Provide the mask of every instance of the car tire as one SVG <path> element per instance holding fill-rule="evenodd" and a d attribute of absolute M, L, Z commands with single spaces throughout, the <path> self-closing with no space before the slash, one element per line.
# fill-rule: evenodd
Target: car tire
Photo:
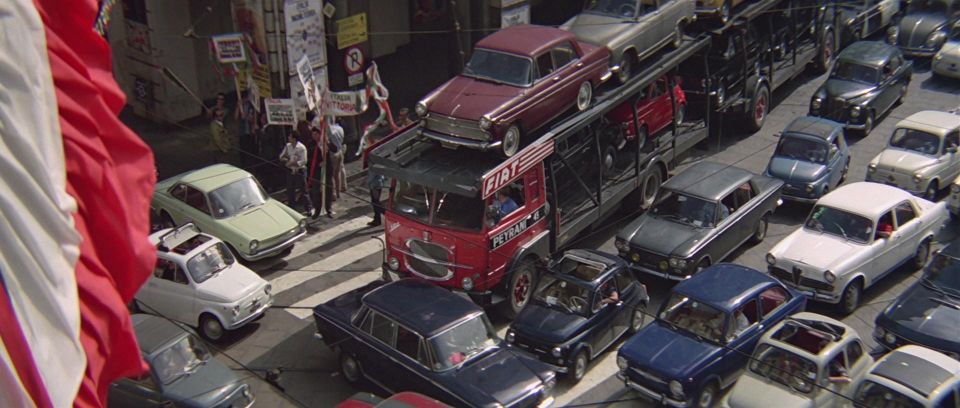
<path fill-rule="evenodd" d="M 752 244 L 756 245 L 762 242 L 767 234 L 768 222 L 769 217 L 768 214 L 764 214 L 758 221 L 755 227 L 754 232 L 750 239 Z"/>
<path fill-rule="evenodd" d="M 914 255 L 911 260 L 912 265 L 915 270 L 918 270 L 923 268 L 929 258 L 930 250 L 930 238 L 925 238 L 918 245 L 915 251 Z"/>
<path fill-rule="evenodd" d="M 576 106 L 579 111 L 583 111 L 587 110 L 590 106 L 592 102 L 592 85 L 589 81 L 585 81 L 579 86 L 576 102 Z"/>
<path fill-rule="evenodd" d="M 697 396 L 694 402 L 694 406 L 698 408 L 711 408 L 715 405 L 718 392 L 718 387 L 713 383 L 709 383 L 703 387 L 703 388 Z"/>
<path fill-rule="evenodd" d="M 175 228 L 176 225 L 169 213 L 164 210 L 161 210 L 160 217 L 161 229 L 171 228 Z"/>
<path fill-rule="evenodd" d="M 936 201 L 936 197 L 939 192 L 939 186 L 937 181 L 933 179 L 928 185 L 924 191 L 923 198 L 930 201 Z"/>
<path fill-rule="evenodd" d="M 838 303 L 839 311 L 845 316 L 854 312 L 859 305 L 862 292 L 862 282 L 860 279 L 856 279 L 848 284 L 844 289 L 841 298 L 839 305 Z"/>
<path fill-rule="evenodd" d="M 222 340 L 226 332 L 226 331 L 221 322 L 217 318 L 212 315 L 206 313 L 200 316 L 198 328 L 201 336 L 210 341 L 215 342 Z"/>
<path fill-rule="evenodd" d="M 641 196 L 640 205 L 641 209 L 647 209 L 651 208 L 655 201 L 663 181 L 661 173 L 658 168 L 652 168 L 645 178 L 641 187 Z"/>
<path fill-rule="evenodd" d="M 580 382 L 584 376 L 587 369 L 588 361 L 587 350 L 580 350 L 569 363 L 568 370 L 566 378 L 572 385 Z"/>
<path fill-rule="evenodd" d="M 502 146 L 501 153 L 506 158 L 510 158 L 518 151 L 521 143 L 521 133 L 519 127 L 515 124 L 510 126 L 504 134 L 501 148 Z"/>
<path fill-rule="evenodd" d="M 617 155 L 617 151 L 616 147 L 611 143 L 609 143 L 604 146 L 601 166 L 602 172 L 602 176 L 606 179 L 611 177 L 616 167 Z"/>
<path fill-rule="evenodd" d="M 869 111 L 865 119 L 864 123 L 864 127 L 861 132 L 862 132 L 862 137 L 867 137 L 872 130 L 874 126 L 875 122 L 875 114 L 873 111 Z"/>
<path fill-rule="evenodd" d="M 698 273 L 707 268 L 711 265 L 711 263 L 709 259 L 705 258 L 703 259 L 702 259 L 698 262 L 697 267 L 695 273 Z"/>
<path fill-rule="evenodd" d="M 522 308 L 528 303 L 537 282 L 537 273 L 535 268 L 531 259 L 525 259 L 520 262 L 520 264 L 512 274 L 507 287 L 507 299 L 504 314 L 511 319 L 515 318 Z"/>
<path fill-rule="evenodd" d="M 902 105 L 908 92 L 909 83 L 907 83 L 902 86 L 900 94 L 896 102 L 897 106 Z"/>
<path fill-rule="evenodd" d="M 615 76 L 619 84 L 624 84 L 632 77 L 633 71 L 632 73 L 633 66 L 636 62 L 636 56 L 631 51 L 625 51 L 621 57 L 619 63 L 619 69 Z"/>
<path fill-rule="evenodd" d="M 352 385 L 356 385 L 361 381 L 363 374 L 362 368 L 359 362 L 355 357 L 344 351 L 341 351 L 339 359 L 340 364 L 340 373 L 347 382 Z"/>
<path fill-rule="evenodd" d="M 849 170 L 850 162 L 850 158 L 848 155 L 848 159 L 846 161 L 845 166 L 842 171 L 841 176 L 838 182 L 838 185 L 844 183 L 848 174 Z M 824 196 L 826 193 L 826 188 L 824 191 Z"/>
<path fill-rule="evenodd" d="M 630 319 L 629 334 L 635 334 L 642 328 L 645 321 L 647 310 L 647 305 L 641 301 L 633 310 Z"/>
<path fill-rule="evenodd" d="M 823 73 L 827 72 L 832 62 L 836 52 L 836 42 L 833 30 L 827 28 L 823 34 L 821 49 L 820 49 L 816 58 L 815 69 L 817 73 Z"/>
<path fill-rule="evenodd" d="M 759 131 L 765 122 L 769 110 L 770 94 L 769 88 L 765 84 L 761 84 L 756 90 L 750 101 L 749 108 L 750 108 L 746 113 L 747 122 L 749 131 L 754 132 Z"/>

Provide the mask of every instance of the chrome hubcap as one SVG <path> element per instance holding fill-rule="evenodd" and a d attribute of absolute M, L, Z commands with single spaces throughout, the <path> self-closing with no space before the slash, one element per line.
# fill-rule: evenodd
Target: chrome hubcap
<path fill-rule="evenodd" d="M 584 110 L 589 107 L 592 91 L 591 87 L 589 83 L 583 83 L 580 88 L 578 95 L 578 107 L 580 110 Z"/>
<path fill-rule="evenodd" d="M 205 321 L 204 327 L 204 331 L 210 339 L 219 339 L 222 335 L 222 328 L 218 322 L 211 318 Z"/>

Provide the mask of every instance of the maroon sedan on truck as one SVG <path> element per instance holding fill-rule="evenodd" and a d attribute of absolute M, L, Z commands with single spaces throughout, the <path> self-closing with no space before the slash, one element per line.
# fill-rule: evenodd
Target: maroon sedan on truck
<path fill-rule="evenodd" d="M 464 72 L 433 91 L 416 105 L 417 114 L 422 118 L 421 135 L 447 145 L 468 147 L 482 150 L 499 149 L 506 158 L 512 156 L 520 147 L 521 139 L 562 114 L 571 106 L 584 111 L 590 105 L 594 88 L 609 78 L 609 51 L 604 47 L 599 47 L 580 42 L 569 32 L 550 27 L 530 25 L 518 25 L 501 30 L 488 36 L 477 43 Z"/>

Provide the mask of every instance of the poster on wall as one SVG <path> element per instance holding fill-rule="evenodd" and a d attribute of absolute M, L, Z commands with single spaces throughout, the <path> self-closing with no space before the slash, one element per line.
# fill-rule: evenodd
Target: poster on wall
<path fill-rule="evenodd" d="M 257 83 L 261 97 L 267 98 L 272 97 L 272 88 L 266 36 L 264 22 L 264 0 L 231 0 L 231 5 L 234 23 L 238 32 L 242 34 L 249 51 L 247 69 L 253 70 L 251 75 Z M 245 90 L 246 75 L 240 75 L 238 79 L 241 83 L 241 88 Z"/>
<path fill-rule="evenodd" d="M 303 55 L 307 55 L 314 68 L 318 68 L 327 64 L 324 33 L 325 28 L 322 12 L 322 0 L 287 0 L 284 7 L 284 13 L 286 21 L 286 36 L 288 64 L 292 73 L 295 66 Z"/>
<path fill-rule="evenodd" d="M 246 61 L 246 56 L 243 38 L 243 34 L 236 33 L 234 34 L 226 34 L 214 36 L 212 38 L 217 59 L 221 63 L 238 63 Z"/>
<path fill-rule="evenodd" d="M 501 9 L 501 28 L 504 28 L 516 25 L 525 24 L 529 24 L 530 20 L 530 7 L 528 3 L 524 3 Z"/>

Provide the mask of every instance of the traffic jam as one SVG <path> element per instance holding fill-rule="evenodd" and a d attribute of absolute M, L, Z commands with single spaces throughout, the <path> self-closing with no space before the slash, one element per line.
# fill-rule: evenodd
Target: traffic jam
<path fill-rule="evenodd" d="M 333 354 L 338 377 L 352 387 L 342 407 L 540 407 L 572 405 L 560 397 L 610 360 L 616 363 L 605 384 L 631 406 L 710 407 L 960 407 L 960 244 L 944 238 L 960 211 L 960 112 L 929 108 L 909 90 L 919 71 L 942 84 L 960 81 L 960 0 L 865 0 L 829 2 L 799 0 L 596 0 L 560 27 L 521 24 L 490 33 L 477 42 L 462 72 L 423 96 L 414 109 L 419 120 L 373 143 L 363 154 L 368 173 L 386 178 L 380 270 L 366 284 L 309 305 L 314 344 Z M 190 327 L 205 341 L 216 343 L 252 322 L 274 318 L 269 309 L 279 303 L 275 286 L 247 267 L 261 259 L 286 257 L 308 237 L 308 218 L 266 194 L 253 175 L 223 164 L 158 182 L 152 206 L 166 227 L 149 237 L 158 254 L 156 271 L 136 295 L 134 326 L 157 388 L 143 388 L 143 379 L 120 379 L 110 390 L 110 404 L 138 406 L 163 398 L 188 406 L 251 406 L 257 396 L 193 336 L 170 328 L 163 315 Z M 775 105 L 804 82 L 815 80 L 812 94 L 774 135 L 773 155 L 751 156 L 766 168 L 758 173 L 701 153 L 725 131 L 727 138 L 746 137 L 762 129 Z M 920 277 L 880 312 L 869 316 L 872 333 L 843 320 L 872 304 L 876 292 L 913 273 Z M 742 253 L 765 242 L 761 269 L 736 263 Z M 612 231 L 612 248 L 589 247 L 584 240 L 602 230 Z M 190 389 L 216 383 L 217 395 L 193 399 Z M 880 140 L 883 148 L 853 162 L 867 140 Z M 903 104 L 920 108 L 903 119 L 890 114 Z M 783 211 L 800 216 L 783 227 Z M 186 366 L 204 366 L 194 375 L 183 375 Z M 614 401 L 577 402 L 588 405 L 615 406 Z"/>

